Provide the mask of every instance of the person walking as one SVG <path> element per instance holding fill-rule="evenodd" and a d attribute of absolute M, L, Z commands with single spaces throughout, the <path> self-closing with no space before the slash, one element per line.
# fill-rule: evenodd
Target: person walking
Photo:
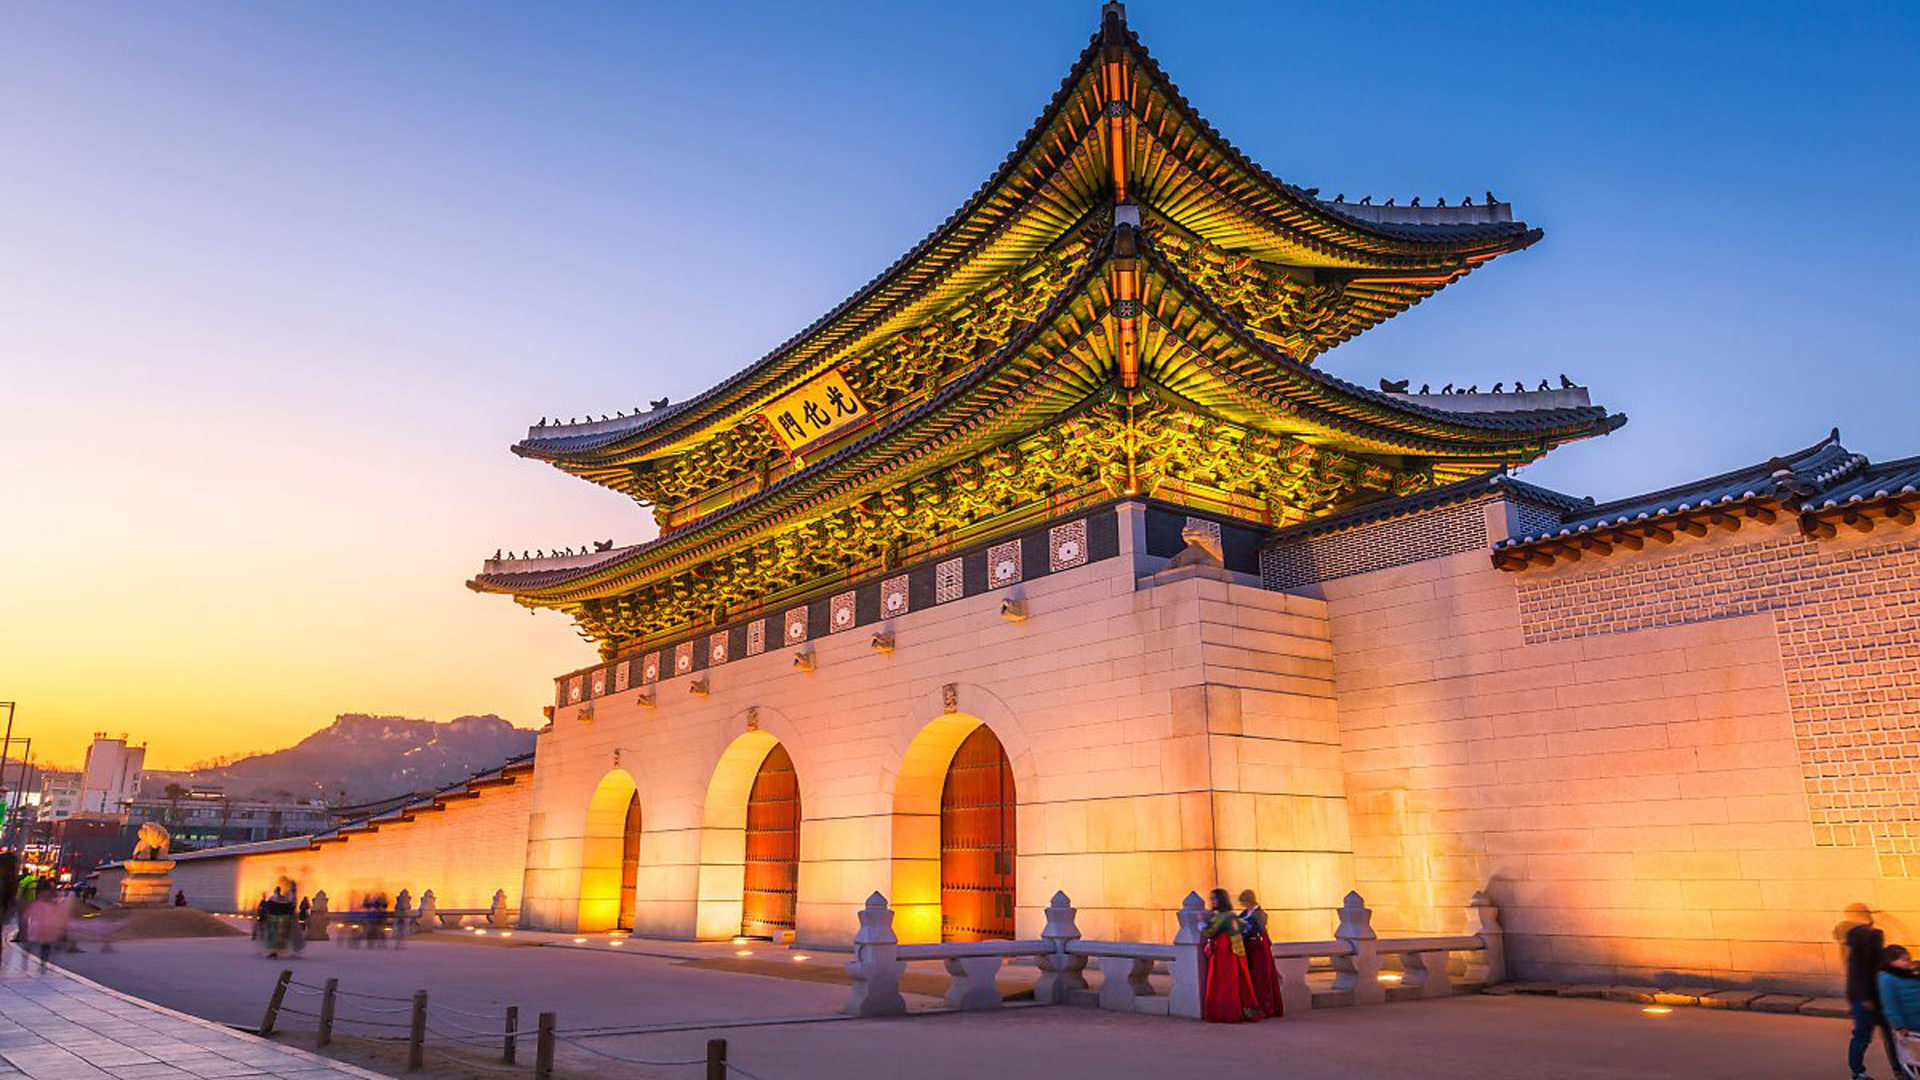
<path fill-rule="evenodd" d="M 294 911 L 293 904 L 281 886 L 276 885 L 271 894 L 261 904 L 262 930 L 267 958 L 278 958 L 280 952 L 288 947 Z"/>
<path fill-rule="evenodd" d="M 1202 1015 L 1207 1022 L 1233 1023 L 1258 1021 L 1264 1014 L 1251 981 L 1240 917 L 1225 889 L 1216 888 L 1211 891 L 1212 909 L 1209 920 L 1202 932 L 1205 979 Z"/>
<path fill-rule="evenodd" d="M 1920 973 L 1908 949 L 1899 945 L 1889 945 L 1883 951 L 1881 969 L 1877 976 L 1876 983 L 1890 1056 L 1893 1060 L 1896 1078 L 1902 1075 L 1902 1057 L 1920 1063 Z"/>
<path fill-rule="evenodd" d="M 1246 960 L 1255 997 L 1266 1017 L 1280 1017 L 1283 1013 L 1283 1005 L 1278 992 L 1278 979 L 1268 929 L 1268 915 L 1260 906 L 1253 890 L 1247 889 L 1239 894 L 1241 927 L 1246 950 Z"/>
<path fill-rule="evenodd" d="M 68 931 L 68 908 L 63 898 L 52 892 L 37 895 L 24 911 L 25 933 L 30 950 L 38 953 L 40 970 L 45 972 L 52 950 L 65 939 Z"/>
<path fill-rule="evenodd" d="M 1873 913 L 1865 904 L 1855 904 L 1847 911 L 1853 922 L 1843 935 L 1846 969 L 1846 995 L 1853 1024 L 1848 1053 L 1848 1063 L 1852 1080 L 1873 1080 L 1866 1070 L 1865 1056 L 1876 1030 L 1885 1026 L 1879 999 L 1878 976 L 1883 963 L 1884 933 L 1875 925 Z M 1888 1057 L 1896 1078 L 1903 1073 L 1890 1031 L 1884 1038 Z"/>

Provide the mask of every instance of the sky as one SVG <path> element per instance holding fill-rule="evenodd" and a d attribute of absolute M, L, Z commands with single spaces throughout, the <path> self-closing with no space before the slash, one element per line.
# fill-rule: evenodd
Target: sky
<path fill-rule="evenodd" d="M 462 587 L 489 553 L 650 537 L 651 517 L 626 499 L 507 453 L 529 423 L 688 397 L 740 369 L 838 302 L 934 228 L 986 178 L 1040 110 L 1098 22 L 1093 0 L 925 4 L 218 2 L 8 2 L 0 6 L 0 560 L 0 685 L 37 760 L 76 763 L 91 732 L 131 733 L 158 767 L 291 743 L 346 710 L 443 719 L 488 711 L 534 727 L 555 675 L 595 659 L 566 620 Z M 1280 178 L 1352 197 L 1499 195 L 1547 236 L 1318 361 L 1341 377 L 1467 383 L 1570 375 L 1631 421 L 1614 435 L 1561 449 L 1522 475 L 1572 493 L 1614 498 L 1761 460 L 1842 429 L 1848 445 L 1878 460 L 1920 453 L 1912 428 L 1920 186 L 1920 4 L 1895 3 L 1281 4 L 1135 0 L 1128 20 L 1201 114 Z"/>

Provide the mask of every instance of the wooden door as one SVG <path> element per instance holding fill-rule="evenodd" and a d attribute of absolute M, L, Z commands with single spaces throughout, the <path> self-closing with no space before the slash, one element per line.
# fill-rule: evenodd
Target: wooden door
<path fill-rule="evenodd" d="M 1010 764 L 997 737 L 982 724 L 961 744 L 949 768 L 942 794 L 941 833 L 942 940 L 946 941 L 973 941 L 1014 937 L 1015 794 Z"/>
<path fill-rule="evenodd" d="M 795 929 L 800 808 L 797 778 L 791 758 L 783 746 L 776 744 L 762 763 L 751 789 L 747 808 L 744 905 L 741 934 L 752 937 L 774 937 L 779 931 Z"/>
<path fill-rule="evenodd" d="M 622 928 L 633 928 L 637 891 L 637 876 L 640 859 L 641 821 L 641 807 L 636 793 L 630 798 L 624 819 L 621 876 L 620 912 L 617 925 Z"/>

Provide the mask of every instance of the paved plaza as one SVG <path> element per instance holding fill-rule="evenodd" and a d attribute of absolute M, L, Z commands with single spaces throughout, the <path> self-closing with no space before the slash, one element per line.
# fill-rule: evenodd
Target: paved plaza
<path fill-rule="evenodd" d="M 342 989 L 396 998 L 425 987 L 433 1002 L 484 1015 L 517 1003 L 526 1012 L 555 1011 L 563 1029 L 659 1026 L 669 1030 L 592 1038 L 561 1046 L 558 1059 L 563 1075 L 602 1078 L 697 1078 L 695 1065 L 650 1067 L 620 1063 L 580 1048 L 657 1061 L 697 1059 L 708 1037 L 728 1038 L 731 1060 L 765 1080 L 826 1080 L 876 1076 L 894 1080 L 956 1080 L 986 1076 L 1145 1078 L 1245 1075 L 1324 1080 L 1406 1076 L 1429 1080 L 1612 1080 L 1664 1076 L 1704 1080 L 1815 1077 L 1838 1073 L 1847 1033 L 1844 1021 L 1688 1008 L 1653 1017 L 1626 1003 L 1484 995 L 1363 1009 L 1329 1009 L 1257 1026 L 1230 1027 L 1066 1008 L 1015 1007 L 996 1013 L 944 1013 L 883 1020 L 838 1020 L 846 986 L 829 979 L 846 957 L 827 953 L 796 962 L 782 950 L 760 946 L 745 966 L 792 973 L 790 978 L 715 968 L 732 947 L 634 940 L 617 950 L 591 939 L 587 948 L 555 948 L 516 938 L 510 942 L 449 935 L 410 942 L 405 950 L 356 950 L 320 943 L 290 963 L 259 958 L 243 938 L 137 942 L 68 958 L 75 969 L 117 988 L 225 1023 L 256 1024 L 275 977 L 286 966 L 305 984 L 338 977 Z M 287 1023 L 287 1043 L 310 1046 L 311 1027 Z M 938 1001 L 916 995 L 911 1005 L 931 1009 Z"/>
<path fill-rule="evenodd" d="M 228 1029 L 221 1025 L 137 1000 L 52 968 L 43 973 L 34 966 L 20 968 L 22 953 L 1 945 L 7 968 L 0 976 L 0 1077 L 36 1080 L 253 1080 L 379 1080 L 377 1074 Z"/>

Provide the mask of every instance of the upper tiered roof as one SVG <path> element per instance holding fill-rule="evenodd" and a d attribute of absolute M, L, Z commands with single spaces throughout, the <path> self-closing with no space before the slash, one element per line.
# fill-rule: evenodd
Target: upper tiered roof
<path fill-rule="evenodd" d="M 691 400 L 597 422 L 537 425 L 513 450 L 657 506 L 660 540 L 557 560 L 492 560 L 472 586 L 571 611 L 602 638 L 654 634 L 712 601 L 716 580 L 766 562 L 754 549 L 783 538 L 785 558 L 836 564 L 897 555 L 912 518 L 963 490 L 978 506 L 974 526 L 1016 506 L 1104 489 L 1110 495 L 1180 492 L 1282 524 L 1363 498 L 1406 491 L 1533 459 L 1559 443 L 1612 429 L 1625 419 L 1586 404 L 1484 411 L 1447 408 L 1444 397 L 1380 394 L 1315 369 L 1313 359 L 1499 256 L 1540 238 L 1503 203 L 1405 208 L 1325 199 L 1263 171 L 1199 117 L 1126 25 L 1122 5 L 1107 4 L 1097 33 L 1018 146 L 968 202 L 904 257 L 814 324 L 744 370 Z M 778 432 L 771 416 L 811 387 L 833 395 L 852 418 L 803 444 Z M 968 474 L 986 454 L 1022 480 L 994 489 Z M 756 589 L 719 588 L 714 608 L 754 602 Z"/>

